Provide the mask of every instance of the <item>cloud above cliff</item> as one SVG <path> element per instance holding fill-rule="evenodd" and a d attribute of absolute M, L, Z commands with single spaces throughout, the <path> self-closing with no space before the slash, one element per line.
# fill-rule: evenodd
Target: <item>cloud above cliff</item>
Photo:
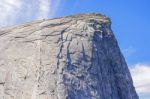
<path fill-rule="evenodd" d="M 121 49 L 124 56 L 125 54 L 126 59 L 127 58 L 131 56 L 136 53 L 136 49 L 134 47 L 130 46 L 129 47 L 122 49 Z"/>
<path fill-rule="evenodd" d="M 130 69 L 134 84 L 136 89 L 139 94 L 150 94 L 150 65 L 141 64 L 137 64 L 132 67 Z"/>
<path fill-rule="evenodd" d="M 57 8 L 60 3 L 60 0 L 55 0 L 55 2 L 51 0 L 0 0 L 0 14 L 1 18 L 0 22 L 0 26 L 4 26 L 13 25 L 19 23 L 23 23 L 28 21 L 32 21 L 38 19 L 49 18 L 53 17 L 56 12 Z"/>
<path fill-rule="evenodd" d="M 0 14 L 1 20 L 0 21 L 0 25 L 5 25 L 9 24 L 13 22 L 16 16 L 19 11 L 20 8 L 22 4 L 22 1 L 20 0 L 0 0 Z"/>
<path fill-rule="evenodd" d="M 39 13 L 38 17 L 41 18 L 47 18 L 49 14 L 49 11 L 50 13 L 52 9 L 50 8 L 51 6 L 51 2 L 48 0 L 39 0 Z"/>

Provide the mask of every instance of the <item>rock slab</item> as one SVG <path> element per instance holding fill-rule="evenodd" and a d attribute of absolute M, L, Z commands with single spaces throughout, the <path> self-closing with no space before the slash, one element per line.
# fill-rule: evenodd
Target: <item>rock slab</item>
<path fill-rule="evenodd" d="M 118 46 L 117 42 L 113 33 L 111 29 L 111 22 L 109 18 L 103 15 L 99 14 L 80 14 L 71 16 L 53 19 L 36 21 L 31 23 L 27 23 L 22 25 L 10 27 L 2 28 L 0 30 L 0 99 L 138 99 L 132 80 L 131 76 L 124 58 Z"/>

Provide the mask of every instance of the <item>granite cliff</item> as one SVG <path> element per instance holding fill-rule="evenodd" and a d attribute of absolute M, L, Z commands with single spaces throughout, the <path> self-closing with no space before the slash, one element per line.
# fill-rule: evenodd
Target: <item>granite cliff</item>
<path fill-rule="evenodd" d="M 0 99 L 138 99 L 137 95 L 134 88 L 131 76 L 124 58 L 118 46 L 117 42 L 113 33 L 111 29 L 111 22 L 109 18 L 103 15 L 99 14 L 81 14 L 77 15 L 53 19 L 37 21 L 16 26 L 3 28 L 0 29 Z"/>

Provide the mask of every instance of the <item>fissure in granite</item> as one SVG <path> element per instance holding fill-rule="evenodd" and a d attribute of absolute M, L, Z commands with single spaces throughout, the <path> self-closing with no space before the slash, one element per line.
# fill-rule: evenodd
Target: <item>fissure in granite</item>
<path fill-rule="evenodd" d="M 111 23 L 109 18 L 103 15 L 99 14 L 81 14 L 77 15 L 53 19 L 34 22 L 13 27 L 0 28 L 0 95 L 0 99 L 138 99 L 133 83 L 131 76 L 124 58 L 118 46 L 117 42 L 113 33 L 111 29 Z"/>

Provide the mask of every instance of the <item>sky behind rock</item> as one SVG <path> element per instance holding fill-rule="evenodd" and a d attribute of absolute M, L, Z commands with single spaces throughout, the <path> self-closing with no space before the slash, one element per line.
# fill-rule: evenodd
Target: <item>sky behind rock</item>
<path fill-rule="evenodd" d="M 114 32 L 119 43 L 121 49 L 126 59 L 131 71 L 135 85 L 137 90 L 140 95 L 141 99 L 149 99 L 150 95 L 150 86 L 149 88 L 150 82 L 150 60 L 149 56 L 150 52 L 150 38 L 149 40 L 150 32 L 150 5 L 149 7 L 150 1 L 148 0 L 126 0 L 122 1 L 116 0 L 65 0 L 0 0 L 0 14 L 1 18 L 0 23 L 0 27 L 15 25 L 36 20 L 45 19 L 64 16 L 80 13 L 92 13 L 90 12 L 102 13 L 110 17 L 112 21 L 112 28 Z"/>

